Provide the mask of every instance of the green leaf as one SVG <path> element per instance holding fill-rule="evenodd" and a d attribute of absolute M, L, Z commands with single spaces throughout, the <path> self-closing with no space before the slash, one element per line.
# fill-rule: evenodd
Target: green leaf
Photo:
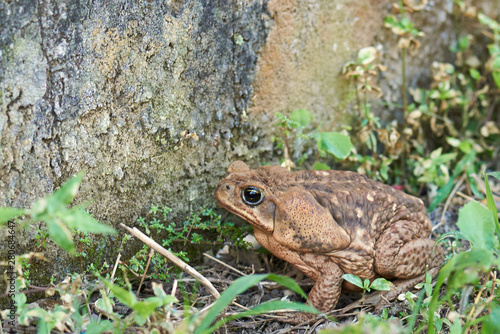
<path fill-rule="evenodd" d="M 454 182 L 455 178 L 451 177 L 448 183 L 439 189 L 436 195 L 432 200 L 429 206 L 428 211 L 430 212 L 434 210 L 442 201 L 444 201 L 451 192 L 454 186 Z"/>
<path fill-rule="evenodd" d="M 370 292 L 370 280 L 368 279 L 364 279 L 363 284 L 363 289 L 369 292 Z"/>
<path fill-rule="evenodd" d="M 330 170 L 330 167 L 327 165 L 323 163 L 317 162 L 313 165 L 313 170 Z"/>
<path fill-rule="evenodd" d="M 438 244 L 443 240 L 449 237 L 451 237 L 455 239 L 466 239 L 460 231 L 453 231 L 445 233 L 444 233 L 437 238 L 436 240 L 436 244 Z"/>
<path fill-rule="evenodd" d="M 377 278 L 370 284 L 370 288 L 375 290 L 384 291 L 389 291 L 394 289 L 395 287 L 393 283 L 384 278 Z"/>
<path fill-rule="evenodd" d="M 319 314 L 320 312 L 311 306 L 306 304 L 299 303 L 293 302 L 289 302 L 278 300 L 266 302 L 259 305 L 247 311 L 242 312 L 223 319 L 219 321 L 212 327 L 201 332 L 198 331 L 198 327 L 195 331 L 195 333 L 200 333 L 205 334 L 212 333 L 226 323 L 230 321 L 244 317 L 252 316 L 260 314 L 265 314 L 271 311 L 282 310 L 293 310 L 312 313 L 315 314 Z"/>
<path fill-rule="evenodd" d="M 0 225 L 20 216 L 24 215 L 26 212 L 25 210 L 11 207 L 0 207 Z"/>
<path fill-rule="evenodd" d="M 455 255 L 456 259 L 453 264 L 451 269 L 452 273 L 448 276 L 447 287 L 452 289 L 454 288 L 458 289 L 461 288 L 467 284 L 474 284 L 478 282 L 482 274 L 488 272 L 491 268 L 493 257 L 491 252 L 485 249 L 475 249 L 470 251 L 459 253 Z"/>
<path fill-rule="evenodd" d="M 500 70 L 492 71 L 492 76 L 496 85 L 500 90 Z M 500 57 L 498 57 L 494 60 L 499 63 L 498 65 L 499 70 L 500 69 Z"/>
<path fill-rule="evenodd" d="M 461 319 L 457 317 L 457 318 L 454 319 L 450 327 L 450 334 L 460 334 L 464 333 L 462 326 Z"/>
<path fill-rule="evenodd" d="M 488 176 L 492 176 L 498 179 L 499 181 L 500 179 L 500 172 L 488 172 L 487 174 Z"/>
<path fill-rule="evenodd" d="M 58 215 L 67 225 L 69 228 L 77 230 L 83 232 L 100 233 L 107 234 L 115 234 L 118 232 L 113 228 L 98 222 L 95 218 L 90 215 L 89 213 L 85 212 L 81 206 L 76 206 L 66 210 L 65 210 Z"/>
<path fill-rule="evenodd" d="M 311 119 L 311 115 L 309 111 L 303 109 L 299 109 L 292 112 L 289 119 L 297 123 L 298 127 L 303 128 L 307 127 L 310 123 Z"/>
<path fill-rule="evenodd" d="M 498 333 L 498 331 L 500 327 L 500 306 L 495 306 L 485 320 L 482 325 L 481 332 L 483 334 Z"/>
<path fill-rule="evenodd" d="M 315 135 L 317 142 L 317 146 L 319 151 L 325 151 L 331 154 L 340 159 L 346 158 L 350 153 L 353 146 L 351 142 L 350 137 L 341 133 L 335 132 L 320 132 Z"/>
<path fill-rule="evenodd" d="M 500 24 L 493 19 L 487 16 L 483 13 L 479 13 L 478 16 L 479 22 L 482 24 L 486 25 L 496 33 L 499 33 L 500 31 Z"/>
<path fill-rule="evenodd" d="M 100 297 L 95 303 L 95 306 L 104 311 L 110 314 L 113 314 L 113 310 L 114 300 L 110 299 L 106 293 L 102 288 L 100 291 L 101 295 L 101 299 Z"/>
<path fill-rule="evenodd" d="M 71 233 L 66 225 L 59 219 L 55 218 L 56 219 L 49 219 L 45 220 L 49 234 L 50 238 L 55 242 L 62 248 L 71 254 L 75 254 L 75 248 Z"/>
<path fill-rule="evenodd" d="M 47 213 L 52 213 L 63 209 L 72 202 L 78 192 L 79 186 L 83 177 L 83 172 L 80 172 L 78 175 L 65 182 L 60 189 L 56 190 L 51 196 L 47 198 L 48 203 L 47 208 Z"/>
<path fill-rule="evenodd" d="M 101 320 L 100 322 L 94 321 L 90 322 L 87 326 L 87 331 L 84 333 L 88 334 L 99 333 L 108 332 L 112 333 L 114 330 L 114 326 L 112 322 L 108 320 Z"/>
<path fill-rule="evenodd" d="M 45 198 L 41 198 L 35 201 L 29 213 L 35 221 L 45 220 L 47 215 L 51 215 L 66 208 L 66 206 L 72 202 L 78 191 L 79 186 L 83 177 L 83 173 L 79 173 L 78 175 L 72 178 L 63 184 L 60 189 L 56 190 L 53 194 Z"/>
<path fill-rule="evenodd" d="M 152 285 L 155 296 L 158 297 L 162 301 L 162 305 L 166 305 L 178 302 L 177 298 L 176 297 L 169 294 L 166 294 L 163 288 L 162 284 L 160 284 L 153 282 Z"/>
<path fill-rule="evenodd" d="M 341 277 L 344 279 L 354 285 L 362 289 L 364 288 L 362 280 L 358 276 L 351 274 L 345 274 Z"/>
<path fill-rule="evenodd" d="M 481 76 L 480 72 L 478 70 L 474 69 L 471 68 L 469 71 L 471 78 L 475 79 L 473 80 L 478 80 Z"/>
<path fill-rule="evenodd" d="M 458 147 L 460 145 L 461 141 L 459 139 L 452 137 L 447 137 L 446 139 L 447 143 L 454 147 Z"/>
<path fill-rule="evenodd" d="M 366 47 L 359 50 L 358 54 L 358 58 L 357 60 L 359 64 L 366 65 L 372 63 L 377 57 L 378 52 L 376 48 L 374 47 Z"/>
<path fill-rule="evenodd" d="M 490 250 L 492 250 L 494 246 L 494 237 L 495 227 L 492 212 L 479 203 L 477 202 L 470 202 L 459 210 L 459 215 L 457 225 L 460 231 L 471 244 L 474 248 L 479 249 L 484 248 Z"/>
<path fill-rule="evenodd" d="M 20 310 L 24 309 L 27 299 L 25 293 L 17 293 L 14 297 L 15 305 L 16 303 L 18 312 L 18 314 Z M 19 290 L 19 286 L 20 285 L 16 284 L 16 290 L 20 291 Z M 19 280 L 16 280 L 16 283 L 19 283 Z"/>
<path fill-rule="evenodd" d="M 459 37 L 458 42 L 459 48 L 463 51 L 465 51 L 468 47 L 470 45 L 470 41 L 468 36 L 464 36 L 460 38 Z M 477 70 L 476 71 L 477 73 Z"/>
<path fill-rule="evenodd" d="M 457 155 L 457 153 L 447 153 L 439 156 L 434 159 L 435 163 L 439 165 L 440 164 L 444 164 L 447 162 L 455 159 Z"/>
<path fill-rule="evenodd" d="M 119 286 L 110 282 L 107 280 L 103 278 L 98 275 L 99 279 L 103 282 L 106 287 L 112 292 L 114 297 L 118 299 L 118 301 L 119 301 L 124 304 L 131 308 L 133 308 L 137 301 L 137 299 L 134 293 Z"/>
<path fill-rule="evenodd" d="M 160 298 L 156 297 L 150 297 L 143 301 L 139 301 L 135 302 L 131 308 L 135 311 L 137 315 L 138 315 L 144 319 L 146 319 L 151 316 L 151 315 L 156 309 L 158 307 L 162 306 L 162 302 Z"/>

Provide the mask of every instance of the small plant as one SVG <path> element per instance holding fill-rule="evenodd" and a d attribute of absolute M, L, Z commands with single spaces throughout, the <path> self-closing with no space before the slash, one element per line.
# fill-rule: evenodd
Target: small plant
<path fill-rule="evenodd" d="M 295 168 L 295 165 L 302 165 L 305 160 L 312 154 L 312 150 L 308 150 L 304 151 L 310 140 L 316 141 L 317 154 L 314 160 L 314 164 L 313 169 L 330 169 L 327 165 L 319 161 L 321 157 L 328 155 L 332 155 L 338 159 L 345 159 L 350 153 L 352 148 L 352 144 L 348 135 L 340 132 L 325 132 L 317 131 L 318 125 L 315 130 L 309 131 L 307 130 L 311 123 L 313 118 L 309 111 L 301 109 L 295 111 L 288 117 L 279 113 L 275 113 L 278 120 L 277 126 L 281 128 L 283 134 L 283 138 L 274 138 L 278 145 L 278 147 L 283 149 L 284 155 L 284 166 L 291 169 Z"/>
<path fill-rule="evenodd" d="M 71 254 L 75 254 L 75 248 L 71 230 L 95 233 L 117 233 L 114 229 L 106 225 L 100 223 L 84 210 L 84 206 L 80 205 L 74 206 L 68 209 L 67 206 L 72 202 L 76 195 L 84 174 L 80 174 L 70 179 L 58 190 L 48 197 L 39 199 L 35 202 L 30 210 L 19 209 L 10 207 L 0 207 L 0 224 L 4 224 L 11 220 L 24 216 L 31 217 L 25 219 L 20 222 L 20 226 L 26 227 L 36 222 L 40 221 L 46 223 L 48 237 L 65 250 Z M 39 239 L 42 239 L 41 247 L 45 245 L 45 233 L 41 232 Z"/>
<path fill-rule="evenodd" d="M 67 208 L 76 196 L 83 174 L 79 175 L 70 179 L 51 195 L 37 200 L 29 210 L 7 207 L 0 207 L 0 225 L 8 222 L 9 234 L 8 238 L 9 254 L 15 254 L 15 246 L 17 242 L 15 235 L 15 227 L 19 226 L 28 228 L 40 221 L 45 225 L 37 224 L 35 237 L 37 250 L 44 250 L 49 240 L 54 242 L 69 253 L 75 255 L 75 247 L 73 239 L 73 232 L 106 233 L 117 233 L 114 229 L 97 221 L 85 210 L 83 204 Z M 51 311 L 47 311 L 41 308 L 26 308 L 27 297 L 23 291 L 30 282 L 31 259 L 35 258 L 45 260 L 42 254 L 34 252 L 17 256 L 9 255 L 9 261 L 1 264 L 10 266 L 12 272 L 16 272 L 15 285 L 15 291 L 10 286 L 9 295 L 12 304 L 16 306 L 16 312 L 18 316 L 18 322 L 22 325 L 27 325 L 32 318 L 38 318 L 39 333 L 48 333 L 55 328 L 61 331 L 73 330 L 71 316 L 66 306 L 57 306 Z M 12 285 L 13 277 L 8 280 Z M 62 290 L 58 292 L 64 298 Z M 74 307 L 70 304 L 69 308 Z"/>
<path fill-rule="evenodd" d="M 351 61 L 345 64 L 342 69 L 342 76 L 351 81 L 354 85 L 356 96 L 356 100 L 358 108 L 359 114 L 371 119 L 371 121 L 380 127 L 378 120 L 370 111 L 370 106 L 367 100 L 367 93 L 374 93 L 379 97 L 382 95 L 381 90 L 377 85 L 376 80 L 379 73 L 380 72 L 386 71 L 386 67 L 380 64 L 380 52 L 374 47 L 367 47 L 358 51 L 357 59 L 355 61 Z"/>
<path fill-rule="evenodd" d="M 393 283 L 389 281 L 384 278 L 378 278 L 370 282 L 369 278 L 363 280 L 359 277 L 355 275 L 351 274 L 343 274 L 342 278 L 354 285 L 362 289 L 363 291 L 363 296 L 366 292 L 370 292 L 372 290 L 385 291 L 389 291 L 395 288 Z"/>
<path fill-rule="evenodd" d="M 399 18 L 395 15 L 389 15 L 384 18 L 384 25 L 392 31 L 396 35 L 400 37 L 397 45 L 400 50 L 401 48 L 401 59 L 402 67 L 401 71 L 402 75 L 402 84 L 401 88 L 403 104 L 404 119 L 406 120 L 408 115 L 408 101 L 406 80 L 407 82 L 406 73 L 406 61 L 407 49 L 414 53 L 419 49 L 421 44 L 418 38 L 424 36 L 424 33 L 417 29 L 411 21 L 407 14 L 405 15 L 406 6 L 409 6 L 412 12 L 422 10 L 425 6 L 427 1 L 422 1 L 423 5 L 419 6 L 416 6 L 408 1 L 402 1 L 394 6 L 395 11 L 399 12 Z"/>
<path fill-rule="evenodd" d="M 111 298 L 115 298 L 122 303 L 127 306 L 132 310 L 132 314 L 127 317 L 120 326 L 126 328 L 134 324 L 141 326 L 145 324 L 148 318 L 152 317 L 158 310 L 162 313 L 157 316 L 163 316 L 172 309 L 172 304 L 179 301 L 174 296 L 168 295 L 164 292 L 162 285 L 153 282 L 154 297 L 149 297 L 143 300 L 138 300 L 136 296 L 131 290 L 130 285 L 125 289 L 105 279 L 99 278 L 109 290 L 111 293 L 109 297 L 104 290 L 101 290 L 101 298 L 96 301 L 96 307 L 109 317 L 115 320 L 119 324 L 122 316 L 113 311 L 114 302 Z M 102 325 L 96 324 L 94 326 L 96 329 Z M 103 325 L 108 328 L 109 324 L 106 323 Z"/>
<path fill-rule="evenodd" d="M 360 50 L 355 61 L 351 61 L 345 64 L 342 70 L 342 76 L 353 83 L 356 96 L 356 102 L 360 120 L 355 123 L 351 132 L 356 133 L 355 142 L 359 143 L 359 149 L 355 150 L 356 152 L 349 160 L 359 164 L 358 172 L 369 176 L 374 179 L 382 181 L 388 181 L 389 177 L 389 169 L 393 163 L 394 157 L 398 157 L 402 150 L 402 143 L 400 140 L 400 134 L 397 130 L 395 124 L 390 124 L 384 129 L 381 124 L 379 117 L 375 116 L 368 101 L 368 94 L 375 94 L 378 98 L 382 95 L 381 91 L 376 82 L 379 73 L 385 71 L 386 67 L 380 64 L 380 52 L 374 47 L 367 47 Z M 384 144 L 386 151 L 385 155 L 379 152 L 379 142 Z"/>

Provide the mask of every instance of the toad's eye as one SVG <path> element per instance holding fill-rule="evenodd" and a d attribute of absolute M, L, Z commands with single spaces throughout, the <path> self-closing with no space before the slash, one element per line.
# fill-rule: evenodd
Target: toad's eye
<path fill-rule="evenodd" d="M 248 186 L 243 189 L 241 193 L 242 198 L 244 202 L 248 205 L 253 206 L 260 204 L 264 198 L 264 194 L 262 190 L 256 187 L 250 186 Z"/>

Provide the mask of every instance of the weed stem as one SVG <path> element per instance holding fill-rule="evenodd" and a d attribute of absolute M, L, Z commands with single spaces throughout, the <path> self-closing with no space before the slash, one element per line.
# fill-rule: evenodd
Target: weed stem
<path fill-rule="evenodd" d="M 406 48 L 402 48 L 402 87 L 401 85 L 402 93 L 403 106 L 404 118 L 404 127 L 406 127 L 406 123 L 408 108 L 407 94 L 406 79 L 406 64 L 405 60 L 406 56 Z"/>

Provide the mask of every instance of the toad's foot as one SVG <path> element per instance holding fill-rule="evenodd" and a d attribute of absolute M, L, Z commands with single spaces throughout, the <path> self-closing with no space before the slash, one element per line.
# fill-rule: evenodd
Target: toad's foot
<path fill-rule="evenodd" d="M 281 317 L 277 320 L 280 322 L 287 323 L 295 325 L 308 325 L 313 323 L 321 319 L 325 319 L 327 315 L 321 314 L 315 314 L 303 312 L 284 312 L 275 314 Z"/>

